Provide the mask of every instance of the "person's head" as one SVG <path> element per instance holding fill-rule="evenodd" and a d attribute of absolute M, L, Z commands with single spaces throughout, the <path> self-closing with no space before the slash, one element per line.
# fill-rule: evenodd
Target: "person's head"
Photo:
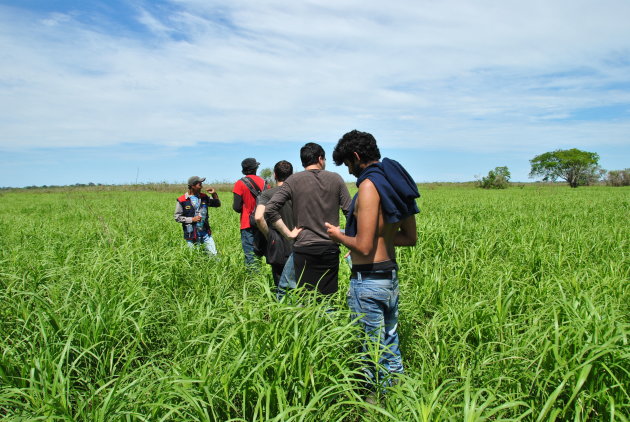
<path fill-rule="evenodd" d="M 302 147 L 300 151 L 300 156 L 303 167 L 306 167 L 320 162 L 320 158 L 325 161 L 325 152 L 323 148 L 317 143 L 309 142 Z"/>
<path fill-rule="evenodd" d="M 291 163 L 285 160 L 282 160 L 275 164 L 273 171 L 274 171 L 274 176 L 277 182 L 284 182 L 287 178 L 293 174 L 293 167 Z"/>
<path fill-rule="evenodd" d="M 194 193 L 198 193 L 200 192 L 202 188 L 202 184 L 206 179 L 207 178 L 202 178 L 198 176 L 193 176 L 189 178 L 187 183 L 189 191 L 193 192 Z"/>
<path fill-rule="evenodd" d="M 358 177 L 362 169 L 360 165 L 378 161 L 381 157 L 375 138 L 370 133 L 354 130 L 343 135 L 335 147 L 333 153 L 333 160 L 337 166 L 344 164 L 348 167 L 350 173 Z"/>
<path fill-rule="evenodd" d="M 255 175 L 258 168 L 260 164 L 261 163 L 257 162 L 255 158 L 247 158 L 243 160 L 241 164 L 242 168 L 242 173 L 245 175 Z"/>

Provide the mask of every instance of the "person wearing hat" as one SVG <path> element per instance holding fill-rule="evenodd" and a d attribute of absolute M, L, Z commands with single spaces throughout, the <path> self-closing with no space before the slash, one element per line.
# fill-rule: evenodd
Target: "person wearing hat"
<path fill-rule="evenodd" d="M 268 187 L 264 179 L 256 175 L 257 170 L 260 164 L 255 158 L 245 158 L 241 164 L 243 177 L 236 182 L 233 188 L 233 210 L 240 214 L 240 222 L 241 242 L 244 255 L 245 264 L 250 268 L 255 266 L 256 258 L 254 251 L 254 231 L 258 229 L 252 226 L 250 220 L 250 215 L 255 212 L 256 204 L 256 197 L 258 193 L 264 190 Z"/>
<path fill-rule="evenodd" d="M 208 213 L 208 207 L 220 207 L 221 203 L 215 188 L 209 187 L 205 191 L 213 197 L 211 198 L 206 194 L 201 192 L 203 187 L 203 182 L 207 179 L 197 176 L 193 176 L 188 179 L 188 191 L 178 198 L 174 215 L 174 220 L 182 224 L 183 232 L 188 247 L 192 248 L 197 244 L 203 244 L 209 255 L 213 256 L 217 254 L 216 247 L 209 224 Z"/>

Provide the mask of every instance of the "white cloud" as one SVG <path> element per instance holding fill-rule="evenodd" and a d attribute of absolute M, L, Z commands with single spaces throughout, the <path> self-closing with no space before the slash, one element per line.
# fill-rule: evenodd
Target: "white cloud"
<path fill-rule="evenodd" d="M 340 133 L 351 128 L 380 131 L 391 145 L 517 150 L 533 144 L 544 146 L 559 138 L 578 144 L 604 138 L 610 144 L 627 143 L 628 122 L 561 122 L 577 109 L 630 102 L 630 62 L 623 59 L 630 50 L 629 1 L 586 1 L 395 1 L 388 3 L 368 1 L 221 1 L 177 0 L 178 11 L 160 15 L 155 9 L 140 10 L 137 19 L 141 31 L 108 31 L 106 27 L 80 20 L 79 15 L 54 13 L 44 16 L 0 6 L 0 114 L 0 148 L 51 146 L 114 145 L 123 142 L 146 142 L 177 146 L 200 141 L 230 141 L 337 139 Z"/>

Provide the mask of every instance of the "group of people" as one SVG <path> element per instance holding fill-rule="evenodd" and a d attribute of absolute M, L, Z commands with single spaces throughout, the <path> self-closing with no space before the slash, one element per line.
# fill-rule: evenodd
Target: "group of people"
<path fill-rule="evenodd" d="M 368 340 L 378 342 L 381 347 L 379 362 L 385 373 L 366 366 L 366 375 L 376 385 L 389 385 L 403 370 L 397 329 L 398 319 L 398 266 L 394 248 L 398 246 L 414 246 L 417 241 L 415 214 L 419 212 L 416 201 L 419 196 L 417 185 L 404 168 L 396 161 L 381 157 L 376 141 L 370 133 L 354 130 L 343 135 L 333 150 L 333 159 L 336 166 L 345 165 L 350 173 L 357 178 L 358 193 L 352 199 L 341 175 L 326 170 L 326 154 L 321 146 L 310 141 L 300 149 L 300 158 L 304 171 L 294 173 L 291 163 L 283 160 L 274 165 L 274 177 L 278 186 L 271 188 L 256 173 L 260 163 L 251 157 L 242 161 L 243 178 L 236 182 L 233 189 L 233 209 L 240 214 L 241 241 L 246 265 L 254 266 L 256 261 L 255 238 L 258 230 L 267 240 L 266 259 L 271 268 L 279 299 L 290 289 L 299 288 L 314 291 L 319 297 L 337 293 L 340 245 L 346 246 L 350 253 L 351 271 L 348 304 L 353 316 L 358 319 L 365 332 L 364 353 L 368 352 Z M 206 194 L 201 192 L 204 179 L 195 176 L 188 179 L 188 192 L 177 199 L 175 220 L 181 223 L 188 246 L 201 243 L 210 254 L 217 254 L 208 221 L 207 207 L 219 207 L 221 203 L 214 189 L 208 189 Z M 346 216 L 345 230 L 340 228 L 340 209 Z"/>

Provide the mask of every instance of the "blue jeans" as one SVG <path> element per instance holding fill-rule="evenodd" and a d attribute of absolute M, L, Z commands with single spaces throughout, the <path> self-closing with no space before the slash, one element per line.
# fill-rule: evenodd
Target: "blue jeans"
<path fill-rule="evenodd" d="M 244 254 L 244 258 L 246 266 L 251 267 L 255 267 L 256 260 L 256 256 L 254 252 L 254 236 L 253 231 L 250 227 L 246 229 L 241 229 L 241 241 L 242 247 Z"/>
<path fill-rule="evenodd" d="M 391 385 L 391 376 L 404 372 L 399 345 L 399 337 L 397 332 L 399 292 L 398 280 L 396 269 L 386 271 L 367 271 L 357 272 L 355 277 L 351 277 L 348 295 L 348 304 L 354 320 L 360 317 L 359 321 L 365 333 L 362 349 L 364 354 L 365 370 L 368 380 L 383 387 Z M 374 344 L 378 344 L 378 362 L 381 367 L 376 375 L 373 354 L 370 358 L 370 351 L 374 349 Z M 391 273 L 390 279 L 383 276 Z"/>
<path fill-rule="evenodd" d="M 277 300 L 281 301 L 286 294 L 287 294 L 288 290 L 295 289 L 297 285 L 295 274 L 294 262 L 293 257 L 293 253 L 291 253 L 288 258 L 286 262 L 278 283 L 277 294 Z"/>
<path fill-rule="evenodd" d="M 209 256 L 213 256 L 217 254 L 216 246 L 214 241 L 211 235 L 204 231 L 197 231 L 197 239 L 193 241 L 194 240 L 186 240 L 188 248 L 194 248 L 196 244 L 203 244 Z"/>

